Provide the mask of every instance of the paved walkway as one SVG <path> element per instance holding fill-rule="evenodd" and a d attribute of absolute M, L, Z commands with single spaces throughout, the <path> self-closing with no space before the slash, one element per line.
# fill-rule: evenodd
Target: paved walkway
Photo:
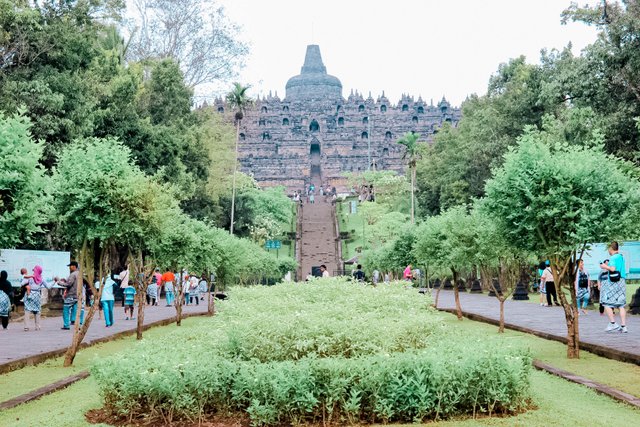
<path fill-rule="evenodd" d="M 629 332 L 625 334 L 617 332 L 608 333 L 604 332 L 608 322 L 606 315 L 600 316 L 597 308 L 589 310 L 589 315 L 579 316 L 580 342 L 606 347 L 640 356 L 640 316 L 627 316 L 627 324 Z M 509 299 L 505 303 L 505 322 L 563 338 L 567 335 L 566 323 L 562 307 L 545 307 L 527 301 L 514 301 Z M 461 307 L 464 312 L 476 314 L 499 321 L 499 301 L 494 297 L 490 297 L 485 294 L 471 294 L 460 292 Z M 438 308 L 455 308 L 454 295 L 453 291 L 441 290 L 439 299 Z M 538 295 L 530 295 L 530 297 L 537 301 Z"/>
<path fill-rule="evenodd" d="M 325 264 L 331 275 L 338 267 L 336 259 L 336 239 L 332 211 L 335 207 L 329 202 L 325 201 L 325 197 L 316 195 L 314 204 L 306 203 L 302 206 L 301 212 L 302 216 L 301 233 L 301 271 L 302 275 L 301 280 L 304 280 L 311 272 L 313 266 L 318 266 Z"/>
<path fill-rule="evenodd" d="M 62 317 L 49 317 L 41 320 L 41 330 L 35 331 L 32 323 L 30 331 L 23 331 L 23 322 L 10 322 L 7 330 L 0 329 L 0 365 L 16 361 L 24 358 L 67 348 L 71 342 L 73 330 L 62 330 Z M 137 320 L 125 320 L 124 309 L 118 304 L 114 309 L 115 324 L 107 329 L 103 319 L 99 319 L 96 313 L 82 343 L 87 343 L 126 331 L 136 330 Z M 176 312 L 175 307 L 166 307 L 163 299 L 160 306 L 152 307 L 146 306 L 144 320 L 145 325 L 171 318 L 175 318 Z M 205 312 L 207 311 L 207 302 L 206 298 L 198 305 L 183 306 L 183 314 Z"/>

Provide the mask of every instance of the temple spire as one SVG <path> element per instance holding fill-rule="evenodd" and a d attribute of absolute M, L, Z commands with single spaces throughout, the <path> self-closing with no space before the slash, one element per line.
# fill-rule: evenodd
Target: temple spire
<path fill-rule="evenodd" d="M 319 73 L 326 74 L 326 68 L 323 63 L 319 47 L 318 45 L 308 45 L 307 47 L 304 64 L 301 70 L 301 74 L 314 73 Z"/>

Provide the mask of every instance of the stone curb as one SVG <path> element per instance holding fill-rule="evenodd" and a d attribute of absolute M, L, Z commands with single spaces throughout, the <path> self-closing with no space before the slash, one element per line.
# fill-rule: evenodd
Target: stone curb
<path fill-rule="evenodd" d="M 564 379 L 584 386 L 594 390 L 599 393 L 604 394 L 612 398 L 635 407 L 640 408 L 640 398 L 624 392 L 577 375 L 570 372 L 559 369 L 544 363 L 538 360 L 533 360 L 533 366 L 537 369 L 546 372 Z"/>
<path fill-rule="evenodd" d="M 46 395 L 63 389 L 76 382 L 86 378 L 90 375 L 88 371 L 82 371 L 77 374 L 63 379 L 30 392 L 0 403 L 0 410 L 10 409 L 22 404 L 38 399 Z"/>
<path fill-rule="evenodd" d="M 614 349 L 600 345 L 579 341 L 580 348 L 594 354 L 614 360 L 640 365 L 640 355 Z M 529 328 L 505 322 L 504 326 L 509 329 L 534 335 L 542 338 L 567 344 L 567 338 L 548 333 L 534 330 Z M 472 313 L 462 311 L 463 316 L 471 320 L 487 323 L 494 325 L 499 326 L 499 321 L 495 319 Z M 456 314 L 455 308 L 438 308 L 439 311 Z"/>
<path fill-rule="evenodd" d="M 0 375 L 29 366 L 34 366 L 52 358 L 59 357 L 66 353 L 67 348 L 63 348 L 42 353 L 24 358 L 11 361 L 0 365 Z M 134 328 L 103 337 L 95 339 L 91 341 L 81 343 L 79 350 L 93 345 L 107 342 L 127 336 L 132 335 L 136 333 L 136 329 Z M 160 326 L 165 326 L 176 321 L 174 316 L 147 324 L 143 326 L 143 332 L 153 327 Z M 182 319 L 193 317 L 208 316 L 207 311 L 199 313 L 191 313 L 183 314 Z"/>

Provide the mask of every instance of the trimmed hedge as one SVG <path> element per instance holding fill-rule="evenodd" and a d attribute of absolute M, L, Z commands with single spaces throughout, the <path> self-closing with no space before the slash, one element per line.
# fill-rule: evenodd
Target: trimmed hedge
<path fill-rule="evenodd" d="M 209 321 L 203 332 L 187 337 L 179 332 L 165 340 L 143 342 L 132 351 L 115 358 L 99 361 L 91 368 L 104 397 L 105 407 L 113 414 L 137 419 L 196 420 L 211 414 L 232 415 L 246 412 L 254 425 L 330 421 L 335 423 L 356 422 L 415 422 L 483 412 L 507 414 L 525 409 L 529 396 L 530 355 L 524 350 L 499 346 L 491 340 L 474 340 L 442 328 L 440 314 L 427 308 L 428 300 L 399 286 L 371 288 L 332 280 L 314 283 L 234 290 L 232 302 L 226 303 L 220 315 Z M 426 336 L 408 339 L 419 348 L 401 345 L 401 334 L 406 332 L 414 317 L 426 323 L 431 330 Z"/>

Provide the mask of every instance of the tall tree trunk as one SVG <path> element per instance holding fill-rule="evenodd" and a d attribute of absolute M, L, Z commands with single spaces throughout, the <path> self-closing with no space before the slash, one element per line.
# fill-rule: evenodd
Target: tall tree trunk
<path fill-rule="evenodd" d="M 235 156 L 235 161 L 233 170 L 232 187 L 232 199 L 231 203 L 230 226 L 230 234 L 233 235 L 234 226 L 235 208 L 236 183 L 236 175 L 238 159 L 239 132 L 240 120 L 236 120 L 236 133 Z"/>
<path fill-rule="evenodd" d="M 144 314 L 146 306 L 146 278 L 151 276 L 151 273 L 147 274 L 141 250 L 138 251 L 136 264 L 135 279 L 134 285 L 138 291 L 138 302 L 139 300 L 136 331 L 136 339 L 140 341 L 143 337 Z"/>
<path fill-rule="evenodd" d="M 182 268 L 179 277 L 179 283 L 176 287 L 176 298 L 174 302 L 176 310 L 176 325 L 181 327 L 182 313 L 182 309 L 183 287 L 183 275 Z"/>
<path fill-rule="evenodd" d="M 415 164 L 411 170 L 411 223 L 415 225 L 415 199 L 414 194 L 415 190 L 416 170 Z"/>
<path fill-rule="evenodd" d="M 567 300 L 561 285 L 557 287 L 558 296 L 563 307 L 567 329 L 567 358 L 572 359 L 580 359 L 579 338 L 579 317 L 574 286 L 570 285 L 571 296 L 573 303 Z"/>
<path fill-rule="evenodd" d="M 458 284 L 458 274 L 456 270 L 455 269 L 451 269 L 453 276 L 453 285 L 455 304 L 456 309 L 456 313 L 458 320 L 462 320 L 463 319 L 460 301 L 459 295 Z"/>
<path fill-rule="evenodd" d="M 211 275 L 210 273 L 208 274 L 209 280 L 207 283 L 208 299 L 207 303 L 208 305 L 208 315 L 213 317 L 215 308 L 214 303 L 212 295 L 213 292 L 215 292 L 215 288 L 212 292 L 211 287 L 212 284 L 211 279 Z"/>
<path fill-rule="evenodd" d="M 498 295 L 499 302 L 500 306 L 499 329 L 498 332 L 500 333 L 504 333 L 504 304 L 506 299 L 505 295 L 501 296 Z"/>
<path fill-rule="evenodd" d="M 439 298 L 441 289 L 442 289 L 443 284 L 441 282 L 441 284 L 438 288 L 436 292 L 436 295 L 434 304 L 434 308 L 436 308 L 437 310 Z"/>
<path fill-rule="evenodd" d="M 556 290 L 564 311 L 567 328 L 567 359 L 580 359 L 579 338 L 579 318 L 578 314 L 576 293 L 574 284 L 575 272 L 571 265 L 573 259 L 563 260 L 557 257 L 552 260 L 552 272 L 556 286 Z M 568 287 L 572 301 L 568 301 L 563 291 L 563 282 L 569 282 Z M 583 248 L 582 253 L 585 253 Z"/>
<path fill-rule="evenodd" d="M 96 290 L 92 280 L 93 272 L 93 257 L 89 255 L 88 242 L 84 240 L 79 259 L 79 281 L 77 287 L 78 296 L 76 316 L 74 322 L 73 335 L 72 342 L 65 355 L 63 366 L 68 367 L 72 365 L 78 350 L 90 326 L 98 304 L 100 304 L 100 300 L 104 286 L 104 282 L 102 278 L 105 263 L 106 250 L 103 248 L 101 252 L 100 261 L 99 279 L 101 282 L 100 290 Z M 88 277 L 88 282 L 94 296 L 94 302 L 85 315 L 83 325 L 80 327 L 80 321 L 85 294 L 83 282 L 83 275 L 86 273 Z"/>

